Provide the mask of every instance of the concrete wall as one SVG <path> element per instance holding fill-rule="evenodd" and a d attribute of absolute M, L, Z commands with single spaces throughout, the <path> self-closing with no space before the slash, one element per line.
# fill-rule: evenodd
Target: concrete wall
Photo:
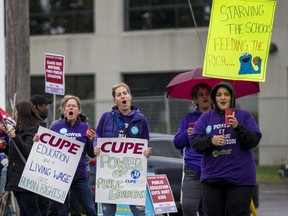
<path fill-rule="evenodd" d="M 288 57 L 287 49 L 288 50 L 287 42 L 288 40 L 287 29 L 288 25 L 287 21 L 288 1 L 284 0 L 277 0 L 277 5 L 275 15 L 272 39 L 271 41 L 276 44 L 278 48 L 277 52 L 270 54 L 267 66 L 266 78 L 266 82 L 261 84 L 261 92 L 259 96 L 259 103 L 260 125 L 263 135 L 259 155 L 260 153 L 260 164 L 278 164 L 288 160 L 288 148 L 287 150 L 288 142 L 288 106 L 287 93 L 288 95 L 287 84 L 288 79 L 287 75 Z"/>
<path fill-rule="evenodd" d="M 152 72 L 183 71 L 198 67 L 202 67 L 208 28 L 165 30 L 123 32 L 124 4 L 122 0 L 109 1 L 105 0 L 95 0 L 95 34 L 89 34 L 48 36 L 31 36 L 31 75 L 44 74 L 44 53 L 48 52 L 60 54 L 66 56 L 66 74 L 95 74 L 95 95 L 97 100 L 111 100 L 111 86 L 121 81 L 121 72 L 132 73 L 147 71 Z M 288 143 L 287 108 L 287 68 L 288 64 L 287 41 L 287 22 L 288 0 L 278 0 L 275 16 L 272 42 L 276 44 L 279 49 L 274 53 L 269 55 L 267 69 L 266 82 L 260 84 L 261 92 L 259 96 L 259 121 L 263 136 L 260 146 L 260 164 L 278 164 L 288 157 L 287 150 Z M 107 107 L 96 107 L 96 115 L 98 119 L 102 112 L 111 108 Z"/>

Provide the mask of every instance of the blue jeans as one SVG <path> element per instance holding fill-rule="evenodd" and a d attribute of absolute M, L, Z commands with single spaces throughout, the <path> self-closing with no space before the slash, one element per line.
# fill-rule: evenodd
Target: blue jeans
<path fill-rule="evenodd" d="M 42 216 L 42 215 L 38 206 L 38 195 L 32 192 L 14 192 L 15 197 L 18 203 L 20 210 L 20 216 Z"/>
<path fill-rule="evenodd" d="M 115 216 L 116 212 L 116 208 L 117 206 L 116 204 L 112 204 L 102 203 L 103 212 L 103 216 Z M 145 207 L 143 206 L 130 205 L 130 209 L 134 216 L 145 216 Z"/>
<path fill-rule="evenodd" d="M 95 204 L 93 200 L 92 194 L 86 178 L 82 179 L 74 179 L 71 184 L 70 191 L 73 190 L 73 191 L 76 195 L 81 205 L 87 216 L 95 216 L 96 214 Z M 57 202 L 58 216 L 68 216 L 69 214 L 69 198 L 67 195 L 67 197 L 64 204 Z"/>

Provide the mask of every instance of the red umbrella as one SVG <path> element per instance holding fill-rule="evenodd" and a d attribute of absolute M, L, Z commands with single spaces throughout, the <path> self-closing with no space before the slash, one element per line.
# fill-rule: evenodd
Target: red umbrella
<path fill-rule="evenodd" d="M 173 78 L 166 87 L 167 93 L 167 97 L 170 97 L 186 99 L 192 100 L 191 92 L 193 88 L 196 84 L 203 83 L 209 84 L 212 88 L 225 79 L 212 78 L 210 77 L 203 77 L 202 74 L 202 68 L 197 68 L 187 72 L 180 73 Z M 234 80 L 228 80 L 226 79 L 225 81 L 229 82 L 233 87 L 234 89 L 236 98 L 238 98 L 260 92 L 259 83 L 259 82 L 246 81 Z"/>

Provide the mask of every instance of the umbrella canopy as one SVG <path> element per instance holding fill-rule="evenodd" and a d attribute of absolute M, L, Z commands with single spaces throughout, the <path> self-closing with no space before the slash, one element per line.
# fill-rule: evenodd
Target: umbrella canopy
<path fill-rule="evenodd" d="M 213 78 L 209 77 L 202 77 L 202 68 L 197 68 L 190 71 L 181 73 L 175 76 L 169 83 L 166 87 L 167 93 L 167 97 L 171 97 L 178 98 L 193 100 L 191 94 L 193 87 L 197 84 L 201 83 L 205 83 L 211 86 L 212 88 L 224 80 L 224 79 Z M 259 82 L 246 81 L 238 80 L 229 80 L 225 79 L 225 81 L 229 82 L 233 87 L 235 92 L 235 97 L 238 98 L 260 92 Z"/>

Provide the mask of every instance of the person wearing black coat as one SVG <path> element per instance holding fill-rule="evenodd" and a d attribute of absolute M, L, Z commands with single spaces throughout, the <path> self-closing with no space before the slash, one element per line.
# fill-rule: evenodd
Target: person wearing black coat
<path fill-rule="evenodd" d="M 22 188 L 18 187 L 19 182 L 23 171 L 25 166 L 25 163 L 20 154 L 21 153 L 26 161 L 31 151 L 34 142 L 33 139 L 34 135 L 37 133 L 39 125 L 42 123 L 42 120 L 36 113 L 32 103 L 29 101 L 22 101 L 16 104 L 16 110 L 15 115 L 16 125 L 15 130 L 10 128 L 5 130 L 5 126 L 3 129 L 3 123 L 0 128 L 4 130 L 11 140 L 5 153 L 8 155 L 9 163 L 7 169 L 7 175 L 5 187 L 5 191 L 12 191 L 14 194 L 18 203 L 20 210 L 20 216 L 26 216 L 30 215 L 37 216 L 42 216 L 38 204 L 38 195 L 32 192 Z M 20 151 L 20 153 L 16 150 L 16 145 Z"/>

